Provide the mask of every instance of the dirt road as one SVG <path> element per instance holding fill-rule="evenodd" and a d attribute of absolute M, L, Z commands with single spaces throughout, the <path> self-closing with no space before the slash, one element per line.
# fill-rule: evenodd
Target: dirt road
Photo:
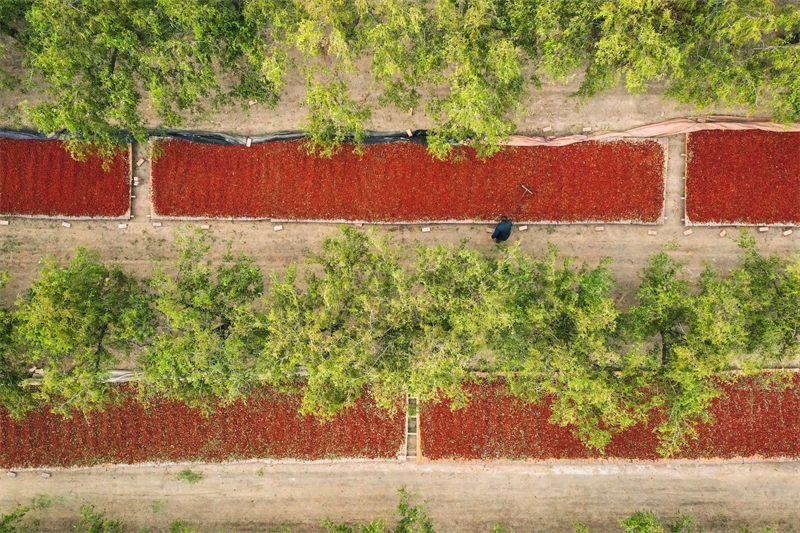
<path fill-rule="evenodd" d="M 180 518 L 203 531 L 268 531 L 286 523 L 296 531 L 319 531 L 319 522 L 326 518 L 364 522 L 380 516 L 390 517 L 397 504 L 397 490 L 404 486 L 420 500 L 427 500 L 438 533 L 487 533 L 498 522 L 519 532 L 571 532 L 573 521 L 584 522 L 595 532 L 621 531 L 616 520 L 640 509 L 649 509 L 668 519 L 678 511 L 696 515 L 706 531 L 733 533 L 742 525 L 753 529 L 771 525 L 783 533 L 800 531 L 800 513 L 796 504 L 800 495 L 800 462 L 561 462 L 539 463 L 509 462 L 433 462 L 417 464 L 383 461 L 371 462 L 284 464 L 257 463 L 190 466 L 206 478 L 193 486 L 177 481 L 174 474 L 186 466 L 108 467 L 54 471 L 49 479 L 42 478 L 39 471 L 21 472 L 14 478 L 0 476 L 0 511 L 7 511 L 17 503 L 30 505 L 36 497 L 50 506 L 33 510 L 30 516 L 41 520 L 42 531 L 68 531 L 81 504 L 91 503 L 124 521 L 134 532 L 146 526 L 165 531 L 170 520 Z"/>

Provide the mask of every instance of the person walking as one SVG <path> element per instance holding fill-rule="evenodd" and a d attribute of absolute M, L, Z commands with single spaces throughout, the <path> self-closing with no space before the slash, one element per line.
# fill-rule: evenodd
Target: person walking
<path fill-rule="evenodd" d="M 513 223 L 507 216 L 503 215 L 501 218 L 501 222 L 497 225 L 491 237 L 494 242 L 498 243 L 506 241 L 510 236 Z"/>

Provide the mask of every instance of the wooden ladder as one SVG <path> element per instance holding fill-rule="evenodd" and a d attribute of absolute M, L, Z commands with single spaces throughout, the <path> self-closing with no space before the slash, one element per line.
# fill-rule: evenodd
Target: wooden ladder
<path fill-rule="evenodd" d="M 418 409 L 417 398 L 407 397 L 406 416 L 406 426 L 405 424 L 406 435 L 405 442 L 403 447 L 398 455 L 398 459 L 405 460 L 415 460 L 419 462 L 421 458 Z"/>

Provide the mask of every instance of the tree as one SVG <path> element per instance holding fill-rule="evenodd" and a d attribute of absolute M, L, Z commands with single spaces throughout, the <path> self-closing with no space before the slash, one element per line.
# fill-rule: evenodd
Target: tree
<path fill-rule="evenodd" d="M 32 0 L 0 0 L 0 39 L 5 36 L 15 46 L 21 46 L 20 42 L 22 30 L 24 23 L 25 14 Z M 6 89 L 7 90 L 17 88 L 19 81 L 17 77 L 8 72 L 4 69 L 0 68 L 0 90 Z M 4 56 L 7 45 L 0 40 L 0 59 Z"/>
<path fill-rule="evenodd" d="M 476 380 L 474 369 L 488 366 L 486 357 L 490 355 L 492 339 L 502 335 L 508 329 L 511 319 L 507 304 L 508 279 L 505 275 L 505 256 L 499 258 L 465 248 L 466 240 L 459 247 L 445 246 L 426 247 L 418 246 L 414 272 L 416 302 L 414 308 L 419 317 L 419 333 L 412 348 L 409 364 L 411 368 L 409 379 L 411 392 L 422 401 L 436 400 L 440 397 L 451 399 L 454 409 L 464 405 L 470 400 L 463 385 Z"/>
<path fill-rule="evenodd" d="M 691 2 L 689 11 L 682 24 L 686 54 L 679 71 L 670 81 L 666 94 L 682 103 L 691 103 L 698 107 L 743 105 L 752 110 L 771 107 L 777 120 L 794 121 L 800 116 L 800 88 L 796 81 L 800 66 L 800 57 L 796 37 L 800 31 L 800 7 L 788 4 L 781 6 L 769 0 L 728 0 L 723 2 Z"/>
<path fill-rule="evenodd" d="M 142 369 L 141 389 L 144 397 L 161 395 L 208 411 L 217 403 L 229 404 L 248 395 L 258 378 L 256 359 L 264 339 L 253 304 L 263 293 L 263 275 L 251 258 L 243 255 L 235 257 L 229 251 L 215 268 L 208 256 L 210 246 L 204 233 L 182 228 L 176 242 L 181 252 L 176 274 L 172 275 L 159 262 L 151 285 L 155 290 L 154 300 L 159 319 L 159 329 L 139 357 L 139 363 Z"/>
<path fill-rule="evenodd" d="M 677 18 L 679 11 L 672 2 L 661 1 L 621 0 L 622 1 L 598 3 L 595 14 L 599 37 L 592 44 L 592 55 L 587 67 L 585 76 L 577 95 L 587 98 L 616 85 L 623 76 L 629 92 L 636 94 L 646 90 L 648 82 L 673 77 L 678 68 L 687 49 L 686 42 L 689 36 L 681 33 L 689 28 Z"/>
<path fill-rule="evenodd" d="M 282 278 L 274 277 L 270 292 L 268 324 L 271 339 L 265 347 L 264 364 L 269 380 L 276 384 L 289 384 L 302 374 L 307 374 L 303 391 L 303 411 L 329 417 L 353 403 L 368 386 L 381 407 L 394 409 L 406 393 L 428 402 L 450 397 L 459 406 L 468 400 L 462 384 L 473 379 L 471 364 L 485 348 L 487 332 L 493 331 L 496 315 L 501 312 L 494 304 L 497 298 L 491 264 L 480 253 L 461 247 L 418 247 L 413 269 L 409 271 L 402 267 L 400 250 L 385 238 L 343 226 L 341 235 L 324 241 L 321 253 L 312 257 L 313 268 L 299 282 L 296 268 L 290 268 Z"/>
<path fill-rule="evenodd" d="M 797 304 L 800 299 L 800 255 L 794 254 L 785 259 L 777 255 L 765 257 L 758 250 L 755 239 L 748 231 L 742 229 L 738 241 L 743 251 L 742 265 L 735 273 L 744 279 L 738 297 L 745 307 L 745 320 L 748 338 L 747 351 L 758 358 L 758 364 L 778 363 L 794 359 L 800 350 L 800 340 L 797 335 L 800 328 L 800 309 Z"/>
<path fill-rule="evenodd" d="M 347 87 L 343 80 L 333 73 L 327 81 L 321 81 L 312 72 L 307 73 L 306 102 L 309 112 L 308 116 L 303 120 L 302 125 L 308 138 L 305 144 L 307 153 L 319 152 L 322 157 L 329 157 L 341 149 L 341 144 L 347 141 L 355 143 L 355 149 L 359 150 L 366 136 L 364 123 L 371 115 L 370 111 L 347 96 Z"/>
<path fill-rule="evenodd" d="M 25 363 L 43 366 L 44 375 L 34 397 L 49 403 L 52 411 L 69 417 L 74 409 L 85 411 L 101 409 L 113 399 L 111 386 L 104 381 L 119 362 L 119 355 L 128 354 L 143 343 L 150 333 L 152 316 L 147 297 L 137 281 L 116 266 L 107 267 L 100 262 L 98 254 L 79 247 L 69 266 L 61 266 L 53 256 L 46 256 L 41 260 L 42 268 L 39 275 L 25 295 L 17 299 L 17 310 L 14 314 L 14 328 L 15 344 L 23 351 Z"/>
<path fill-rule="evenodd" d="M 517 253 L 507 255 L 504 261 L 507 267 L 500 275 L 511 282 L 502 292 L 509 295 L 512 320 L 509 327 L 492 343 L 497 369 L 505 373 L 511 392 L 528 401 L 540 401 L 552 394 L 552 424 L 577 426 L 577 435 L 588 445 L 597 449 L 603 449 L 613 434 L 641 420 L 646 412 L 642 407 L 642 394 L 636 384 L 622 379 L 618 374 L 635 374 L 639 361 L 633 354 L 620 351 L 614 342 L 619 313 L 608 291 L 612 285 L 611 274 L 606 260 L 593 269 L 584 264 L 579 270 L 572 267 L 573 258 L 566 257 L 559 266 L 557 248 L 550 246 L 547 253 L 540 258 Z"/>
<path fill-rule="evenodd" d="M 743 305 L 737 295 L 741 281 L 737 276 L 722 278 L 708 266 L 701 276 L 697 293 L 692 292 L 688 282 L 680 278 L 684 266 L 663 251 L 650 257 L 642 275 L 642 282 L 637 293 L 638 303 L 630 309 L 627 317 L 628 341 L 639 345 L 631 350 L 640 351 L 643 366 L 637 371 L 650 391 L 649 409 L 665 415 L 655 429 L 661 440 L 659 452 L 669 456 L 696 434 L 695 424 L 713 421 L 709 409 L 712 400 L 721 394 L 719 387 L 724 372 L 738 359 L 746 356 L 747 333 L 745 327 Z M 642 348 L 647 343 L 653 343 L 651 350 Z"/>
<path fill-rule="evenodd" d="M 664 85 L 667 96 L 702 109 L 740 105 L 751 111 L 770 110 L 776 119 L 789 122 L 800 118 L 800 6 L 766 0 L 442 0 L 433 2 L 390 0 L 1 0 L 0 33 L 24 49 L 25 80 L 40 80 L 48 101 L 27 107 L 30 120 L 43 131 L 68 130 L 69 147 L 78 156 L 93 151 L 109 155 L 128 132 L 144 143 L 149 125 L 175 127 L 193 116 L 203 117 L 235 103 L 246 107 L 249 99 L 274 106 L 293 69 L 305 80 L 308 114 L 301 122 L 309 137 L 308 149 L 329 157 L 346 141 L 362 142 L 372 110 L 351 93 L 350 80 L 369 75 L 380 92 L 379 105 L 423 109 L 430 116 L 429 149 L 438 157 L 448 156 L 454 145 L 468 144 L 484 158 L 501 149 L 506 138 L 513 133 L 529 87 L 539 88 L 544 77 L 557 82 L 583 77 L 576 95 L 582 102 L 622 81 L 631 93 L 640 93 L 656 82 Z M 0 73 L 0 85 L 13 84 L 12 77 Z M 149 105 L 155 117 L 142 113 Z"/>
<path fill-rule="evenodd" d="M 79 157 L 89 150 L 111 155 L 128 130 L 139 142 L 147 142 L 148 135 L 139 109 L 142 103 L 150 104 L 164 126 L 173 127 L 183 124 L 187 113 L 205 113 L 237 99 L 256 98 L 272 106 L 278 98 L 269 81 L 260 78 L 244 59 L 241 43 L 256 29 L 244 21 L 238 2 L 231 0 L 208 2 L 201 0 L 82 0 L 75 2 L 60 0 L 33 0 L 26 16 L 30 26 L 27 32 L 26 47 L 30 63 L 45 83 L 44 88 L 51 100 L 27 108 L 30 118 L 39 129 L 49 132 L 65 128 L 70 132 L 69 147 Z M 221 80 L 228 73 L 240 80 Z"/>
<path fill-rule="evenodd" d="M 262 30 L 250 43 L 248 56 L 260 70 L 265 80 L 282 87 L 290 66 L 296 66 L 305 79 L 306 91 L 305 103 L 309 113 L 300 123 L 308 137 L 305 148 L 309 153 L 317 152 L 324 157 L 329 157 L 340 149 L 343 142 L 350 141 L 360 146 L 365 136 L 365 122 L 371 117 L 371 111 L 348 95 L 346 76 L 358 72 L 353 63 L 364 49 L 364 35 L 370 20 L 371 2 L 355 2 L 347 0 L 251 0 L 245 9 L 246 20 Z M 294 50 L 299 58 L 296 62 L 289 59 Z"/>
<path fill-rule="evenodd" d="M 14 324 L 13 315 L 8 309 L 0 309 L 0 405 L 7 410 L 13 418 L 20 419 L 36 405 L 29 386 L 25 387 L 25 382 L 30 376 L 24 355 L 14 345 L 14 334 L 13 330 Z M 0 289 L 6 286 L 10 279 L 7 272 L 0 270 Z"/>
<path fill-rule="evenodd" d="M 303 412 L 329 417 L 355 402 L 369 384 L 382 406 L 394 408 L 399 397 L 405 390 L 406 383 L 398 374 L 407 371 L 413 317 L 407 305 L 411 282 L 399 264 L 398 250 L 390 246 L 387 240 L 358 232 L 354 228 L 343 227 L 339 236 L 326 239 L 322 245 L 322 252 L 309 258 L 314 270 L 307 271 L 299 283 L 296 267 L 289 267 L 282 277 L 273 274 L 269 298 L 267 323 L 270 341 L 265 345 L 263 356 L 265 377 L 275 385 L 293 385 L 301 374 L 306 374 L 302 406 Z"/>
<path fill-rule="evenodd" d="M 431 96 L 426 109 L 436 124 L 428 134 L 429 148 L 434 155 L 441 157 L 449 153 L 451 143 L 468 141 L 481 157 L 486 157 L 500 150 L 507 137 L 516 131 L 516 124 L 508 115 L 519 113 L 524 92 L 524 57 L 519 46 L 503 32 L 495 29 L 504 24 L 500 17 L 500 3 L 493 0 L 439 0 L 433 11 L 440 35 L 437 50 L 440 55 L 439 64 L 447 70 L 447 74 L 440 73 L 432 80 L 448 85 L 449 93 L 443 97 Z"/>

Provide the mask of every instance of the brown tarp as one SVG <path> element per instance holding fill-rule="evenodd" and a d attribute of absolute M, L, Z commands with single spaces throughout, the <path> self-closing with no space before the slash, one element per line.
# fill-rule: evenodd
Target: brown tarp
<path fill-rule="evenodd" d="M 674 119 L 658 123 L 646 125 L 619 132 L 601 132 L 584 135 L 580 134 L 564 136 L 532 136 L 512 135 L 506 144 L 512 146 L 563 146 L 580 142 L 605 140 L 625 138 L 656 138 L 688 133 L 704 130 L 745 130 L 754 129 L 777 132 L 800 132 L 800 124 L 779 124 L 760 118 L 747 118 L 728 116 L 710 116 L 706 117 L 695 117 Z"/>

